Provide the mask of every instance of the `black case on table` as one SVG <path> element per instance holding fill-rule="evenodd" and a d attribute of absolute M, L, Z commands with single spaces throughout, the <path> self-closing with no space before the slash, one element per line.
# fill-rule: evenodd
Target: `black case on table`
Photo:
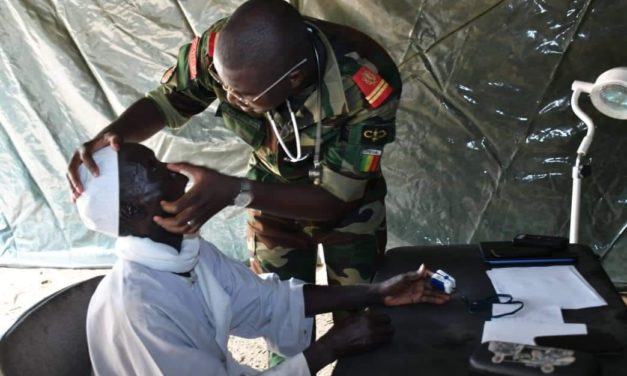
<path fill-rule="evenodd" d="M 515 246 L 511 241 L 496 241 L 494 242 L 480 242 L 480 249 L 484 262 L 492 267 L 536 266 L 574 264 L 577 260 L 577 254 L 567 249 L 563 250 L 559 250 L 543 247 L 533 247 Z"/>

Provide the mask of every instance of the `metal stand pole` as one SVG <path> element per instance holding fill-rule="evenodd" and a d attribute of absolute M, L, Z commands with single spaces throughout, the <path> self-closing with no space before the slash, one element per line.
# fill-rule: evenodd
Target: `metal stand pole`
<path fill-rule="evenodd" d="M 572 191 L 570 228 L 569 241 L 572 244 L 578 242 L 578 233 L 580 213 L 581 181 L 583 176 L 582 171 L 582 158 L 586 155 L 594 136 L 594 125 L 590 117 L 585 114 L 580 108 L 578 104 L 579 96 L 581 92 L 590 92 L 592 84 L 576 81 L 572 84 L 573 93 L 571 100 L 571 107 L 578 118 L 582 120 L 587 125 L 587 134 L 583 139 L 577 151 L 577 158 L 572 171 L 573 187 Z"/>
<path fill-rule="evenodd" d="M 581 156 L 577 155 L 576 163 L 572 170 L 572 174 L 573 184 L 572 190 L 571 209 L 570 226 L 569 241 L 572 244 L 578 243 L 578 235 L 579 221 L 580 211 L 581 183 L 582 179 L 581 170 Z"/>

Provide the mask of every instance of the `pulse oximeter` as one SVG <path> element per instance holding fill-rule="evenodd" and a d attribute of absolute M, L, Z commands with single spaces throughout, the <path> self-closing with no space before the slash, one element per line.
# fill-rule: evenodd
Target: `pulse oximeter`
<path fill-rule="evenodd" d="M 442 291 L 448 294 L 450 294 L 455 291 L 456 287 L 456 283 L 455 279 L 445 272 L 441 270 L 437 270 L 436 272 L 431 275 L 430 281 L 431 285 L 437 289 Z"/>

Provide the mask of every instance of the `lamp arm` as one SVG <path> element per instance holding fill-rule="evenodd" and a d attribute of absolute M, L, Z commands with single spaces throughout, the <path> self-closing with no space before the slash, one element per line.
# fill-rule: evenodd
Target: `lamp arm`
<path fill-rule="evenodd" d="M 579 97 L 582 92 L 590 92 L 592 85 L 588 83 L 579 81 L 575 81 L 572 86 L 573 93 L 571 99 L 571 107 L 578 118 L 582 120 L 587 127 L 587 133 L 584 137 L 577 151 L 577 156 L 575 164 L 572 170 L 572 175 L 573 183 L 571 201 L 571 213 L 569 237 L 569 241 L 572 245 L 579 242 L 578 235 L 580 212 L 581 188 L 581 179 L 582 181 L 581 168 L 582 158 L 586 155 L 593 139 L 594 133 L 594 124 L 591 118 L 581 110 L 578 104 Z"/>
<path fill-rule="evenodd" d="M 594 124 L 591 118 L 586 114 L 582 111 L 578 104 L 579 96 L 583 90 L 573 84 L 573 94 L 571 98 L 571 106 L 573 111 L 580 120 L 582 120 L 587 127 L 587 134 L 583 139 L 576 153 L 581 156 L 585 156 L 586 155 L 591 144 L 592 143 L 595 129 Z"/>

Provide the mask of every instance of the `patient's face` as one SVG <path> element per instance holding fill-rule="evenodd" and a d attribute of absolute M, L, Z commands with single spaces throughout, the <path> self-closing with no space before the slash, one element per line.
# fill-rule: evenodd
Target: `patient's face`
<path fill-rule="evenodd" d="M 122 145 L 118 153 L 118 157 L 120 184 L 120 197 L 122 201 L 131 201 L 136 204 L 141 204 L 153 208 L 151 215 L 160 211 L 159 201 L 163 200 L 170 201 L 178 199 L 184 192 L 187 181 L 185 176 L 167 169 L 166 164 L 157 160 L 152 150 L 140 144 L 127 143 Z"/>

